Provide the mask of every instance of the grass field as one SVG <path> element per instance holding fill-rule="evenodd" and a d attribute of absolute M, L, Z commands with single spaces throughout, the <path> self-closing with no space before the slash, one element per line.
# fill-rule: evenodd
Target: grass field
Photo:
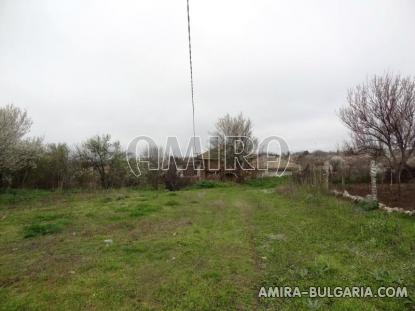
<path fill-rule="evenodd" d="M 53 193 L 28 191 L 15 194 L 0 194 L 0 310 L 8 310 L 280 310 L 395 310 L 414 309 L 415 279 L 415 218 L 368 210 L 314 191 L 294 190 L 285 185 L 274 186 L 272 182 L 254 182 L 246 185 L 203 185 L 198 188 L 171 193 L 162 191 L 128 190 L 88 193 Z M 410 298 L 377 298 L 355 299 L 332 298 L 309 299 L 305 297 L 291 299 L 257 298 L 261 286 L 298 286 L 303 289 L 312 286 L 407 286 Z"/>

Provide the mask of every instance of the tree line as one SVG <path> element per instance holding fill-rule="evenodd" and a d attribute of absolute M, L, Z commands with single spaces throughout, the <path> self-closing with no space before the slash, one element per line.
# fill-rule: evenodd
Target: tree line
<path fill-rule="evenodd" d="M 110 135 L 97 135 L 88 139 L 75 147 L 71 147 L 65 143 L 44 143 L 40 138 L 27 138 L 31 128 L 32 122 L 26 111 L 12 105 L 0 108 L 0 189 L 19 188 L 63 189 L 74 188 L 111 188 L 143 185 L 156 189 L 163 185 L 170 190 L 176 190 L 189 184 L 192 180 L 191 176 L 181 176 L 174 165 L 169 165 L 168 170 L 149 170 L 148 166 L 139 164 L 143 174 L 138 178 L 131 173 L 126 157 L 126 152 L 121 146 L 119 141 L 112 140 Z M 242 152 L 234 150 L 227 150 L 229 155 L 236 154 L 241 158 L 252 151 L 256 140 L 253 136 L 251 121 L 240 114 L 236 117 L 232 117 L 228 114 L 216 121 L 214 133 L 218 140 L 210 142 L 210 148 L 217 148 L 224 155 L 225 137 L 230 135 L 236 140 L 241 139 L 248 147 Z M 143 151 L 140 157 L 151 163 L 151 167 L 160 167 L 164 155 L 162 147 L 154 146 Z M 243 180 L 242 171 L 240 167 L 234 171 L 238 181 Z M 196 172 L 191 169 L 186 173 L 195 176 Z M 179 163 L 186 159 L 174 159 Z M 228 145 L 232 148 L 236 148 L 233 143 Z M 250 146 L 247 141 L 254 142 Z"/>
<path fill-rule="evenodd" d="M 58 143 L 44 144 L 40 138 L 25 138 L 31 129 L 32 121 L 25 111 L 12 105 L 0 108 L 0 189 L 11 188 L 28 187 L 48 189 L 87 188 L 101 187 L 106 188 L 138 185 L 140 181 L 130 174 L 124 151 L 118 141 L 112 141 L 110 135 L 93 136 L 74 148 L 65 143 Z"/>
<path fill-rule="evenodd" d="M 112 140 L 110 135 L 97 135 L 74 147 L 70 147 L 66 143 L 46 144 L 39 138 L 28 138 L 32 121 L 25 111 L 12 105 L 0 107 L 0 189 L 15 187 L 29 187 L 51 189 L 137 186 L 141 184 L 149 185 L 155 188 L 164 183 L 167 188 L 177 188 L 180 183 L 177 179 L 177 172 L 172 169 L 164 172 L 146 170 L 141 178 L 136 178 L 130 171 L 126 158 L 126 154 L 119 141 Z M 400 184 L 402 172 L 409 167 L 408 161 L 415 155 L 415 79 L 411 77 L 403 77 L 399 75 L 386 74 L 382 76 L 376 76 L 364 83 L 349 90 L 346 106 L 340 110 L 339 117 L 350 130 L 351 136 L 345 152 L 370 154 L 375 158 L 385 158 L 389 164 L 390 171 Z M 224 161 L 224 154 L 231 157 L 228 162 L 233 163 L 235 154 L 239 163 L 243 163 L 243 158 L 256 148 L 257 140 L 254 136 L 252 122 L 241 114 L 235 117 L 227 114 L 216 122 L 213 134 L 217 139 L 210 141 L 210 148 L 218 151 L 221 156 L 220 161 Z M 155 150 L 148 150 L 145 156 L 151 162 L 158 161 L 163 150 L 156 146 Z M 234 172 L 237 181 L 244 181 L 243 166 L 238 166 Z M 246 147 L 242 152 L 236 150 L 237 141 Z M 230 144 L 225 143 L 229 136 L 236 140 Z"/>

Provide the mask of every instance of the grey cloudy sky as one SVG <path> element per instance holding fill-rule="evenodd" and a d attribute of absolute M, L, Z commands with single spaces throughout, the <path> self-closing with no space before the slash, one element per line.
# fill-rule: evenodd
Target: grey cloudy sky
<path fill-rule="evenodd" d="M 347 89 L 373 75 L 390 71 L 408 75 L 415 75 L 415 1 L 411 0 L 324 0 L 285 1 L 269 0 L 191 0 L 197 134 L 206 139 L 217 118 L 225 114 L 242 112 L 253 120 L 256 136 L 278 135 L 284 137 L 293 150 L 333 149 L 347 137 L 346 131 L 336 116 L 336 110 L 345 103 Z M 186 141 L 192 134 L 187 39 L 186 0 L 70 0 L 0 0 L 0 105 L 13 104 L 27 109 L 34 122 L 31 135 L 42 136 L 48 142 L 77 143 L 94 134 L 108 133 L 125 144 L 137 135 L 152 135 L 159 141 L 170 135 Z"/>

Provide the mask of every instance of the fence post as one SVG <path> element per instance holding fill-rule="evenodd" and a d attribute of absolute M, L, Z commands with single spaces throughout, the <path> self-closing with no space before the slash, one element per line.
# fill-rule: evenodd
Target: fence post
<path fill-rule="evenodd" d="M 329 161 L 325 161 L 324 164 L 324 186 L 326 190 L 329 190 L 329 177 L 330 169 L 330 165 Z"/>
<path fill-rule="evenodd" d="M 375 161 L 373 159 L 370 163 L 370 167 L 371 185 L 371 190 L 372 200 L 377 201 L 377 186 L 376 182 L 377 172 L 377 166 Z"/>

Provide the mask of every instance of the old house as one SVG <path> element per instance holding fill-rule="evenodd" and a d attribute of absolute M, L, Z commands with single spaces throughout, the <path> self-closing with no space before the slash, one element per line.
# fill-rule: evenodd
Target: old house
<path fill-rule="evenodd" d="M 298 170 L 298 165 L 286 158 L 282 158 L 278 155 L 268 155 L 264 153 L 259 155 L 253 154 L 247 157 L 248 163 L 245 163 L 244 175 L 249 178 L 282 176 L 287 175 L 291 175 L 293 171 Z M 197 157 L 198 169 L 198 175 L 200 179 L 235 179 L 235 173 L 231 170 L 225 170 L 225 164 L 223 159 L 217 149 L 211 149 L 201 154 Z"/>

